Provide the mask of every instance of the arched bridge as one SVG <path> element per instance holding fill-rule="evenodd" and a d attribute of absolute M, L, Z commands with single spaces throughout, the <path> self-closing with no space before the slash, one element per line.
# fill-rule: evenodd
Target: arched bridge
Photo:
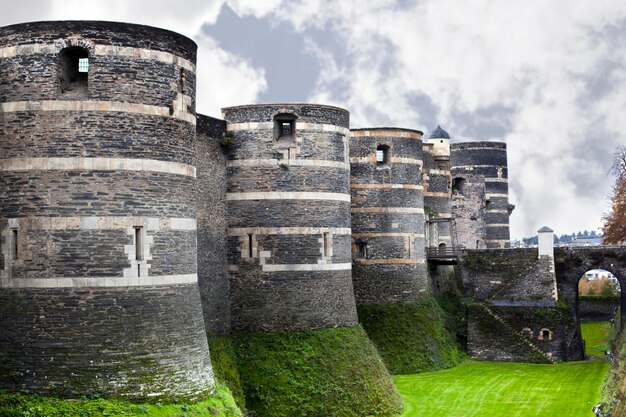
<path fill-rule="evenodd" d="M 559 294 L 568 304 L 577 323 L 579 323 L 578 310 L 579 303 L 578 294 L 578 283 L 585 272 L 595 269 L 601 269 L 611 272 L 619 281 L 621 290 L 620 303 L 620 321 L 622 328 L 626 323 L 626 246 L 592 246 L 590 247 L 573 247 L 555 248 L 555 269 Z M 577 343 L 571 343 L 568 356 L 576 357 L 582 346 L 577 346 Z M 581 335 L 577 335 L 574 340 L 578 339 Z"/>

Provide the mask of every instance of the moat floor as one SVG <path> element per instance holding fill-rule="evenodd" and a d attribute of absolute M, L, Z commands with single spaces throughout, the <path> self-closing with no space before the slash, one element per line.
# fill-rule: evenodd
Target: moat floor
<path fill-rule="evenodd" d="M 608 369 L 608 363 L 604 361 L 585 361 L 546 365 L 512 363 L 468 362 L 449 370 L 413 375 L 403 375 L 394 377 L 397 386 L 405 401 L 405 412 L 402 417 L 417 416 L 440 417 L 588 417 L 594 414 L 590 411 L 600 397 L 602 384 Z"/>

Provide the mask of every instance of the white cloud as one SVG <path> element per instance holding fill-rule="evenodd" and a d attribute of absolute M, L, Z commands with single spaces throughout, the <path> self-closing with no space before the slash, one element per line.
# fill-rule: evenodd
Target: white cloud
<path fill-rule="evenodd" d="M 385 0 L 360 3 L 358 7 L 347 1 L 314 0 L 285 2 L 255 15 L 266 15 L 268 19 L 289 21 L 296 31 L 306 34 L 309 28 L 330 30 L 344 49 L 343 65 L 338 65 L 339 58 L 310 40 L 308 49 L 320 59 L 322 71 L 311 100 L 344 106 L 351 111 L 353 125 L 368 126 L 393 123 L 402 127 L 431 128 L 441 121 L 451 133 L 468 131 L 473 114 L 491 108 L 508 108 L 507 120 L 495 124 L 508 128 L 502 139 L 508 142 L 512 201 L 518 205 L 512 217 L 512 235 L 519 237 L 532 234 L 545 223 L 561 233 L 581 228 L 594 229 L 600 226 L 600 218 L 610 186 L 603 163 L 592 158 L 605 157 L 624 139 L 619 136 L 626 128 L 626 53 L 611 48 L 605 29 L 626 24 L 626 2 L 607 0 L 587 2 L 529 0 L 486 1 L 422 0 L 404 8 Z M 592 91 L 588 81 L 602 71 L 607 59 L 619 62 L 611 76 L 614 88 L 606 94 Z M 437 120 L 424 119 L 416 112 L 411 99 L 423 93 L 437 106 Z M 592 138 L 601 121 L 611 137 Z M 486 139 L 477 130 L 472 136 L 462 140 Z M 591 140 L 604 141 L 604 150 Z"/>
<path fill-rule="evenodd" d="M 609 29 L 626 28 L 626 1 L 514 0 L 491 1 L 417 0 L 413 3 L 388 0 L 371 0 L 357 4 L 343 0 L 221 0 L 185 2 L 184 7 L 161 0 L 153 1 L 101 0 L 86 3 L 76 0 L 52 0 L 47 3 L 27 1 L 14 4 L 0 18 L 2 24 L 41 19 L 110 19 L 148 24 L 178 31 L 195 39 L 199 45 L 198 110 L 219 117 L 219 107 L 256 101 L 267 86 L 262 68 L 254 68 L 247 59 L 222 50 L 212 39 L 200 36 L 202 24 L 215 22 L 224 1 L 238 14 L 292 24 L 295 33 L 307 38 L 307 51 L 319 60 L 321 73 L 309 100 L 342 106 L 351 111 L 353 126 L 394 125 L 428 130 L 440 122 L 459 140 L 489 139 L 472 122 L 488 123 L 490 109 L 504 109 L 502 120 L 492 120 L 508 143 L 512 201 L 518 205 L 511 219 L 513 236 L 529 235 L 545 223 L 560 233 L 582 228 L 598 228 L 611 182 L 605 173 L 612 149 L 626 141 L 621 136 L 626 127 L 626 43 L 617 41 Z M 414 97 L 428 97 L 433 104 L 436 120 L 420 112 Z M 320 30 L 331 34 L 333 47 L 314 43 Z M 610 87 L 600 90 L 590 83 L 598 78 Z M 470 132 L 467 137 L 459 138 L 459 132 Z"/>

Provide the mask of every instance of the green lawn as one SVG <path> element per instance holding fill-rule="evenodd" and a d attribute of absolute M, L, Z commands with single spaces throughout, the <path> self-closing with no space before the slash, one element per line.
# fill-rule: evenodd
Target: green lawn
<path fill-rule="evenodd" d="M 609 347 L 609 341 L 611 328 L 609 321 L 580 321 L 582 336 L 586 343 L 585 350 L 586 355 L 590 355 L 605 358 L 605 353 Z"/>
<path fill-rule="evenodd" d="M 586 361 L 550 365 L 532 364 L 479 362 L 468 362 L 452 369 L 422 374 L 395 376 L 395 382 L 405 401 L 405 412 L 401 417 L 425 416 L 434 417 L 592 417 L 591 409 L 600 397 L 602 383 L 608 368 L 608 363 L 603 361 Z"/>

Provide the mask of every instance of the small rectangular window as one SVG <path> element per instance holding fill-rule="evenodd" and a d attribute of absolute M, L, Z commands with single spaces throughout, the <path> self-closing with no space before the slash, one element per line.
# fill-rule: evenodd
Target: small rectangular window
<path fill-rule="evenodd" d="M 411 236 L 408 236 L 408 259 L 411 259 L 411 250 L 413 242 L 413 240 Z"/>
<path fill-rule="evenodd" d="M 358 257 L 363 259 L 367 258 L 367 244 L 364 242 L 359 242 L 358 244 L 357 242 L 358 253 Z"/>
<path fill-rule="evenodd" d="M 11 229 L 10 238 L 10 259 L 15 261 L 18 257 L 18 230 L 16 229 Z"/>
<path fill-rule="evenodd" d="M 330 249 L 330 237 L 329 233 L 323 233 L 323 257 L 329 257 Z"/>
<path fill-rule="evenodd" d="M 377 166 L 386 165 L 388 165 L 390 161 L 389 154 L 389 146 L 385 145 L 378 145 L 376 151 L 376 162 Z"/>
<path fill-rule="evenodd" d="M 248 256 L 249 258 L 253 258 L 253 234 L 248 234 Z"/>
<path fill-rule="evenodd" d="M 78 72 L 83 73 L 87 73 L 89 70 L 89 58 L 79 58 L 78 61 Z"/>
<path fill-rule="evenodd" d="M 139 226 L 135 227 L 135 244 L 136 260 L 140 261 L 144 260 L 144 256 L 143 237 L 143 227 Z"/>

